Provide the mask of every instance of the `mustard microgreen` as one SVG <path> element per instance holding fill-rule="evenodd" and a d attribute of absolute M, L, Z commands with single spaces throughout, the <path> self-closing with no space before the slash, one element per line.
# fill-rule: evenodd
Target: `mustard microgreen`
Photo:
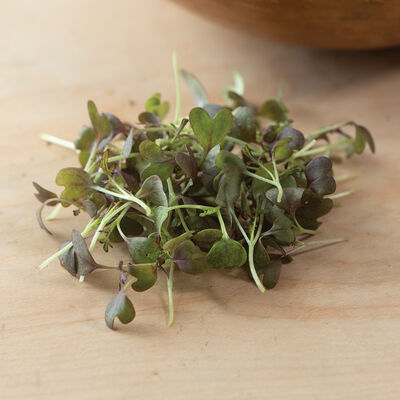
<path fill-rule="evenodd" d="M 40 227 L 49 232 L 42 219 L 42 210 L 49 205 L 54 210 L 48 219 L 53 219 L 61 208 L 72 207 L 74 215 L 87 213 L 89 221 L 81 233 L 73 229 L 70 241 L 61 244 L 59 250 L 40 265 L 41 270 L 58 257 L 62 266 L 73 276 L 81 279 L 100 269 L 109 269 L 120 273 L 117 293 L 108 304 L 105 315 L 106 325 L 112 329 L 116 318 L 125 324 L 135 319 L 135 309 L 126 292 L 131 288 L 137 292 L 148 290 L 162 277 L 166 277 L 170 311 L 169 324 L 174 321 L 173 286 L 180 273 L 200 274 L 210 270 L 228 270 L 240 268 L 245 270 L 261 292 L 276 286 L 286 264 L 301 252 L 343 241 L 343 238 L 323 241 L 307 240 L 316 233 L 321 223 L 320 219 L 333 209 L 334 199 L 349 195 L 351 191 L 334 194 L 337 181 L 347 179 L 348 175 L 335 180 L 332 160 L 364 153 L 367 146 L 374 153 L 375 145 L 368 128 L 351 121 L 322 128 L 305 135 L 296 128 L 286 106 L 280 98 L 269 98 L 259 107 L 244 97 L 244 80 L 238 72 L 234 73 L 234 84 L 223 91 L 226 104 L 211 104 L 203 86 L 193 74 L 179 70 L 175 54 L 173 60 L 176 89 L 175 115 L 171 122 L 165 122 L 171 107 L 158 92 L 148 99 L 134 124 L 122 121 L 114 115 L 99 112 L 93 101 L 88 102 L 89 125 L 82 128 L 73 143 L 47 135 L 41 135 L 44 140 L 76 151 L 81 167 L 65 167 L 56 174 L 56 185 L 63 187 L 60 196 L 34 182 L 36 198 L 41 202 L 37 212 Z M 98 245 L 108 252 L 116 241 L 124 243 L 127 250 L 117 253 L 115 265 L 104 265 L 94 260 L 93 252 Z M 180 76 L 194 96 L 194 106 L 187 116 L 181 116 Z"/>

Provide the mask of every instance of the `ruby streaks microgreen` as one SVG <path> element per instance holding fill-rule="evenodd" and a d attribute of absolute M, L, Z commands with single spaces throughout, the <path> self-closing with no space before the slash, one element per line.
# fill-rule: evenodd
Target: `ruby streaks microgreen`
<path fill-rule="evenodd" d="M 366 128 L 351 121 L 316 130 L 307 135 L 294 128 L 287 107 L 277 98 L 267 99 L 259 108 L 244 98 L 244 82 L 239 73 L 234 73 L 234 85 L 223 90 L 228 105 L 210 104 L 203 86 L 192 73 L 178 70 L 177 60 L 174 54 L 173 63 L 176 86 L 176 102 L 174 120 L 170 123 L 164 122 L 170 106 L 158 92 L 145 102 L 145 109 L 137 118 L 138 124 L 123 122 L 113 114 L 99 113 L 93 101 L 88 102 L 90 125 L 83 127 L 74 143 L 47 135 L 41 137 L 48 142 L 76 150 L 81 167 L 61 168 L 56 177 L 56 183 L 64 188 L 60 196 L 35 183 L 36 196 L 41 203 L 37 215 L 41 227 L 50 233 L 42 218 L 43 207 L 55 207 L 50 219 L 55 217 L 60 208 L 74 206 L 74 216 L 85 211 L 91 219 L 82 232 L 73 230 L 70 241 L 61 245 L 59 250 L 40 265 L 41 270 L 57 258 L 66 270 L 80 279 L 98 269 L 113 269 L 120 272 L 118 293 L 108 304 L 105 315 L 106 325 L 113 329 L 115 317 L 125 324 L 133 320 L 136 314 L 134 306 L 127 293 L 129 287 L 138 292 L 150 289 L 163 271 L 166 275 L 170 311 L 168 323 L 172 324 L 174 318 L 173 297 L 173 284 L 179 273 L 198 274 L 210 270 L 227 270 L 239 268 L 247 270 L 251 281 L 263 292 L 277 284 L 283 265 L 293 261 L 292 256 L 316 247 L 341 242 L 342 238 L 323 241 L 306 241 L 315 234 L 321 223 L 319 219 L 333 209 L 333 200 L 349 195 L 352 191 L 335 194 L 336 186 L 330 155 L 342 151 L 347 157 L 362 153 L 367 145 L 373 153 L 376 145 Z M 107 252 L 114 242 L 125 242 L 129 254 L 118 254 L 115 265 L 103 265 L 94 260 L 92 252 L 99 243 Z M 196 105 L 185 118 L 181 116 L 180 75 L 192 93 Z M 355 135 L 349 134 L 349 129 L 355 129 Z M 90 239 L 89 247 L 84 239 Z"/>

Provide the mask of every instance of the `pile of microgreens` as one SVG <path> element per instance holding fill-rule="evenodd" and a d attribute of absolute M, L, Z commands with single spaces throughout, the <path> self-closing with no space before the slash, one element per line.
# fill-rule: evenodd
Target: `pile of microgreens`
<path fill-rule="evenodd" d="M 334 199 L 351 193 L 347 192 L 334 195 L 336 184 L 332 171 L 331 152 L 338 149 L 344 150 L 348 157 L 362 153 L 367 143 L 374 153 L 374 143 L 369 130 L 353 122 L 346 122 L 317 130 L 305 136 L 293 127 L 286 107 L 279 98 L 272 98 L 257 107 L 243 97 L 244 84 L 240 75 L 234 72 L 234 85 L 224 90 L 226 105 L 211 104 L 203 87 L 194 75 L 178 69 L 175 55 L 173 61 L 176 85 L 176 106 L 174 119 L 171 123 L 164 122 L 170 106 L 158 93 L 149 98 L 135 125 L 123 122 L 114 115 L 99 113 L 93 101 L 87 102 L 91 125 L 83 127 L 74 143 L 43 134 L 45 140 L 77 150 L 81 168 L 71 167 L 60 170 L 56 177 L 56 184 L 65 187 L 60 196 L 34 183 L 37 198 L 42 202 L 37 213 L 40 226 L 48 232 L 41 217 L 44 206 L 56 207 L 54 212 L 46 219 L 53 219 L 61 207 L 74 206 L 74 216 L 83 210 L 91 217 L 83 231 L 72 230 L 71 241 L 62 244 L 57 252 L 41 264 L 41 269 L 57 258 L 71 275 L 83 278 L 95 270 L 114 269 L 120 272 L 118 293 L 108 304 L 105 314 L 106 324 L 112 329 L 116 316 L 124 324 L 134 320 L 135 309 L 126 292 L 129 287 L 138 292 L 145 291 L 154 285 L 160 273 L 166 273 L 169 302 L 169 325 L 173 322 L 173 283 L 175 270 L 190 274 L 199 274 L 209 269 L 224 270 L 244 268 L 261 293 L 277 284 L 282 264 L 290 263 L 293 255 L 306 246 L 321 246 L 345 240 L 308 241 L 320 225 L 319 218 L 331 211 Z M 98 242 L 106 252 L 117 242 L 125 242 L 130 256 L 128 262 L 123 252 L 115 265 L 102 265 L 95 261 L 91 253 Z M 185 117 L 180 116 L 180 75 L 191 90 L 197 106 Z M 355 128 L 354 138 L 342 129 Z"/>

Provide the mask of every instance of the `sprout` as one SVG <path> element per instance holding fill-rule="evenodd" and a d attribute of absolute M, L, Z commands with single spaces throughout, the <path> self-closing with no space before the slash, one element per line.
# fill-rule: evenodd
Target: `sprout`
<path fill-rule="evenodd" d="M 73 229 L 70 242 L 63 243 L 58 251 L 41 264 L 42 269 L 57 258 L 70 274 L 82 279 L 97 269 L 111 269 L 121 274 L 117 293 L 108 304 L 105 316 L 107 327 L 114 328 L 115 317 L 125 324 L 135 319 L 135 308 L 125 292 L 130 288 L 138 292 L 150 289 L 160 276 L 166 276 L 170 311 L 169 324 L 173 323 L 173 284 L 179 273 L 200 274 L 210 269 L 220 270 L 244 269 L 261 292 L 276 286 L 284 265 L 292 261 L 298 250 L 308 245 L 306 239 L 315 234 L 321 223 L 319 219 L 333 209 L 333 198 L 343 197 L 352 191 L 331 195 L 336 189 L 331 158 L 334 152 L 336 160 L 342 151 L 347 157 L 363 153 L 367 144 L 373 153 L 376 145 L 366 128 L 351 121 L 320 129 L 306 136 L 294 127 L 287 108 L 280 99 L 268 98 L 260 108 L 244 98 L 244 80 L 236 71 L 234 75 L 235 84 L 223 91 L 227 105 L 210 104 L 204 88 L 194 75 L 186 71 L 180 73 L 193 95 L 196 105 L 185 118 L 180 115 L 180 75 L 174 55 L 174 69 L 177 93 L 174 121 L 165 123 L 170 107 L 158 92 L 145 102 L 145 109 L 138 116 L 138 124 L 123 122 L 112 114 L 99 113 L 93 101 L 88 101 L 88 113 L 91 124 L 80 131 L 74 143 L 62 141 L 48 135 L 42 136 L 45 140 L 76 150 L 82 168 L 62 168 L 56 177 L 56 183 L 64 188 L 59 196 L 34 182 L 36 198 L 42 203 L 37 212 L 40 227 L 50 233 L 42 219 L 42 211 L 46 206 L 55 207 L 52 218 L 60 207 L 73 207 L 74 215 L 87 213 L 90 220 L 82 232 Z M 92 250 L 100 243 L 107 252 L 114 242 L 125 242 L 128 251 L 118 253 L 115 265 L 102 265 L 95 261 Z M 345 239 L 331 239 L 327 241 L 310 241 L 312 248 L 340 242 Z M 354 137 L 346 131 L 355 127 Z M 84 241 L 91 235 L 90 246 Z"/>

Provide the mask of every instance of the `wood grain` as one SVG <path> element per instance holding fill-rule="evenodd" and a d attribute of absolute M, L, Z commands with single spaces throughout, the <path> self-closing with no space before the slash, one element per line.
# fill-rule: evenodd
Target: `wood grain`
<path fill-rule="evenodd" d="M 184 7 L 216 22 L 227 25 L 235 29 L 265 37 L 276 39 L 286 42 L 327 49 L 369 49 L 396 46 L 400 45 L 400 3 L 396 0 L 267 0 L 172 0 Z"/>
<path fill-rule="evenodd" d="M 163 1 L 47 1 L 3 1 L 0 18 L 2 49 L 0 56 L 1 146 L 0 239 L 0 398 L 5 400 L 68 399 L 284 399 L 374 399 L 397 400 L 400 396 L 400 345 L 399 200 L 400 52 L 336 53 L 313 51 L 279 45 L 220 28 Z M 257 103 L 276 93 L 280 85 L 297 128 L 305 132 L 331 123 L 353 119 L 370 127 L 377 140 L 377 154 L 354 158 L 339 168 L 340 173 L 353 172 L 360 178 L 340 185 L 339 191 L 355 188 L 355 194 L 341 201 L 341 206 L 325 219 L 320 238 L 351 237 L 349 242 L 301 256 L 283 271 L 278 287 L 262 295 L 241 275 L 212 273 L 194 277 L 176 274 L 176 322 L 168 329 L 166 283 L 162 278 L 153 290 L 132 296 L 138 314 L 135 323 L 110 331 L 103 322 L 104 307 L 115 292 L 117 277 L 109 272 L 95 274 L 80 285 L 55 263 L 40 273 L 36 266 L 57 248 L 72 228 L 85 225 L 85 217 L 74 218 L 68 208 L 51 226 L 52 238 L 38 228 L 35 218 L 36 201 L 32 194 L 32 179 L 55 191 L 54 175 L 63 166 L 78 165 L 73 154 L 64 149 L 44 145 L 37 137 L 43 131 L 72 141 L 81 125 L 89 122 L 84 107 L 88 98 L 95 100 L 101 110 L 112 112 L 128 120 L 135 120 L 146 99 L 158 90 L 174 103 L 174 82 L 170 64 L 172 51 L 177 49 L 181 66 L 196 73 L 208 89 L 211 101 L 221 101 L 220 88 L 231 83 L 230 69 L 240 70 L 247 81 L 246 95 Z M 185 112 L 193 106 L 188 90 L 182 88 Z"/>

